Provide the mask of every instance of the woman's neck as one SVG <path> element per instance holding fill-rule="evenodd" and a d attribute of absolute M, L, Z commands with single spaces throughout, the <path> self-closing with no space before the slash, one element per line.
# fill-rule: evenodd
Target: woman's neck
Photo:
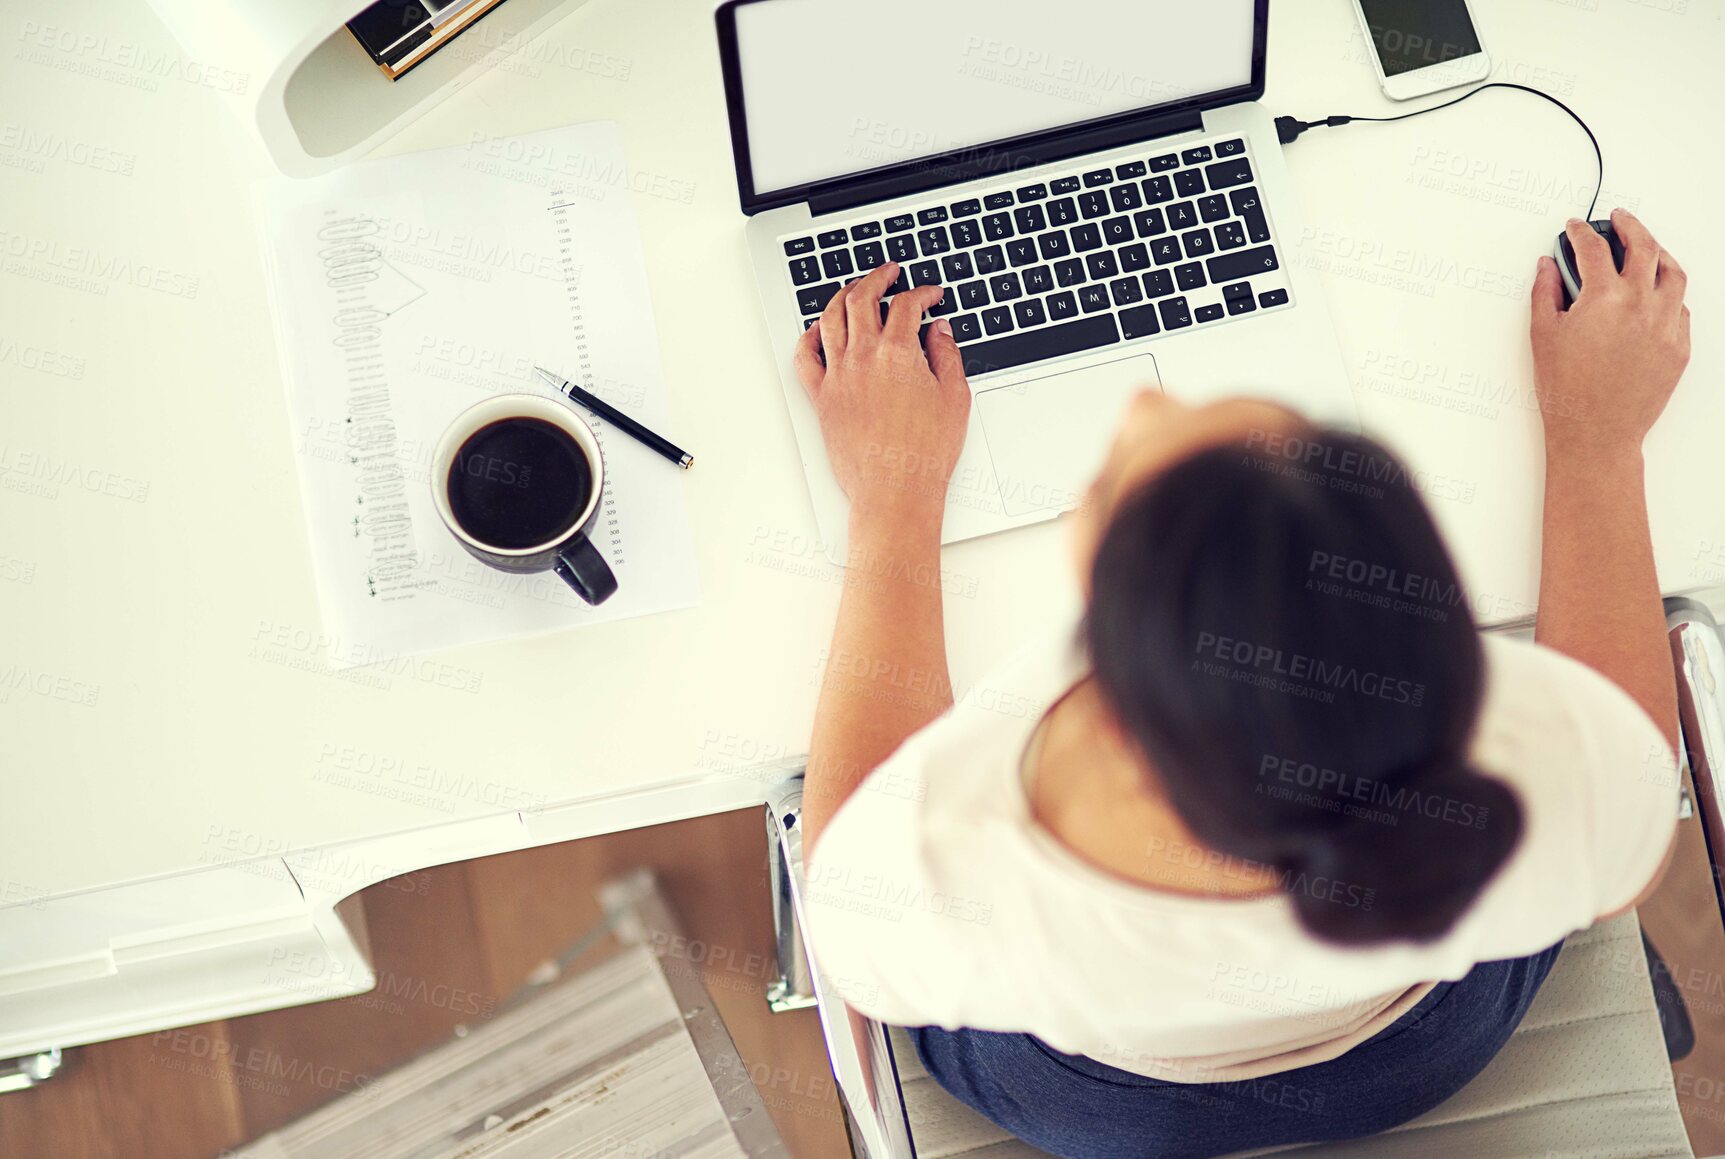
<path fill-rule="evenodd" d="M 1052 707 L 1042 724 L 1042 736 L 1030 770 L 1029 793 L 1033 818 L 1079 858 L 1106 873 L 1133 883 L 1173 892 L 1211 896 L 1252 896 L 1275 890 L 1275 869 L 1210 850 L 1190 832 L 1168 801 L 1156 774 L 1125 741 L 1093 680 L 1085 678 Z"/>

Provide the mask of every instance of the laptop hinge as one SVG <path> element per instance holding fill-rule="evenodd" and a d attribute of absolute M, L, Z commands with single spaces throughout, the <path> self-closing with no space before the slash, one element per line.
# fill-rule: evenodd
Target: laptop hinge
<path fill-rule="evenodd" d="M 1130 144 L 1202 129 L 1202 113 L 1192 111 L 1163 117 L 1139 118 L 1077 130 L 1067 128 L 1014 140 L 1010 146 L 966 150 L 904 164 L 892 172 L 870 178 L 854 178 L 818 186 L 809 194 L 808 203 L 811 215 L 818 216 L 1002 173 L 1006 173 Z"/>

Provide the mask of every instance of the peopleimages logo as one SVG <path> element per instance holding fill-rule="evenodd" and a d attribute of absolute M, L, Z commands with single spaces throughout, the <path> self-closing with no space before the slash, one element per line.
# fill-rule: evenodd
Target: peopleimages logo
<path fill-rule="evenodd" d="M 1193 667 L 1207 675 L 1228 675 L 1282 691 L 1313 695 L 1330 703 L 1335 691 L 1350 692 L 1416 708 L 1422 705 L 1426 685 L 1251 642 L 1204 631 L 1198 634 Z"/>
<path fill-rule="evenodd" d="M 1421 792 L 1415 787 L 1393 786 L 1383 780 L 1359 776 L 1266 753 L 1260 762 L 1259 777 L 1294 788 L 1311 790 L 1321 795 L 1323 807 L 1352 816 L 1360 816 L 1393 824 L 1403 815 L 1416 813 L 1426 817 L 1477 829 L 1485 828 L 1489 818 L 1489 808 L 1439 794 Z M 1376 816 L 1360 809 L 1358 805 L 1376 806 L 1387 811 L 1389 816 Z"/>

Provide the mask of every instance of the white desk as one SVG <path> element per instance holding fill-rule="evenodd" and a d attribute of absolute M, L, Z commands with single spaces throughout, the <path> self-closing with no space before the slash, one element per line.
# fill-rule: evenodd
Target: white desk
<path fill-rule="evenodd" d="M 606 117 L 624 125 L 679 439 L 700 457 L 686 484 L 704 591 L 698 609 L 438 655 L 396 673 L 333 673 L 325 666 L 290 425 L 271 330 L 248 187 L 266 171 L 215 93 L 148 12 L 116 0 L 17 1 L 0 28 L 0 641 L 0 954 L 0 1054 L 352 991 L 364 968 L 322 991 L 257 986 L 256 956 L 299 936 L 337 958 L 354 954 L 330 907 L 362 886 L 408 868 L 750 804 L 807 741 L 819 667 L 840 588 L 819 544 L 744 257 L 709 5 L 703 0 L 592 0 L 504 68 L 480 78 L 390 144 L 404 151 Z M 1310 226 L 1302 259 L 1321 264 L 1366 423 L 1428 475 L 1435 506 L 1488 621 L 1529 615 L 1536 592 L 1540 450 L 1524 333 L 1533 263 L 1592 188 L 1592 157 L 1579 130 L 1537 98 L 1498 92 L 1418 122 L 1314 131 L 1290 150 Z M 1725 186 L 1713 71 L 1725 45 L 1721 12 L 1696 0 L 1477 0 L 1500 78 L 1547 87 L 1587 115 L 1607 153 L 1605 206 L 1630 204 L 1688 265 L 1696 325 L 1693 367 L 1650 445 L 1653 520 L 1662 585 L 1673 593 L 1725 584 L 1725 501 L 1718 498 L 1725 234 L 1711 196 Z M 954 677 L 963 688 L 1034 618 L 1066 568 L 1061 528 L 1047 524 L 946 550 Z M 1279 1 L 1271 33 L 1268 107 L 1302 116 L 1386 112 L 1345 0 Z M 203 974 L 197 993 L 140 1004 L 149 963 L 166 979 Z"/>

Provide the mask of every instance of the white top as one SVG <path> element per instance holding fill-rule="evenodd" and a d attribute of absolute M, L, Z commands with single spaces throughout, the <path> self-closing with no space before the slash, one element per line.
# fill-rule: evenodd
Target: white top
<path fill-rule="evenodd" d="M 1284 893 L 1236 899 L 1180 895 L 1129 883 L 1088 865 L 1033 820 L 1019 770 L 1041 717 L 1088 669 L 1070 619 L 972 688 L 950 712 L 906 741 L 840 809 L 810 859 L 806 911 L 811 940 L 828 993 L 887 1023 L 1032 1033 L 1056 1049 L 1156 1078 L 1187 1082 L 1249 1079 L 1327 1061 L 1381 1030 L 1441 981 L 1461 978 L 1478 962 L 1531 954 L 1631 903 L 1652 879 L 1674 834 L 1678 793 L 1673 756 L 1653 722 L 1622 690 L 1592 669 L 1548 648 L 1486 636 L 1487 689 L 1471 755 L 1477 766 L 1513 786 L 1525 811 L 1522 842 L 1470 911 L 1440 941 L 1358 949 L 1324 944 L 1302 929 Z"/>

